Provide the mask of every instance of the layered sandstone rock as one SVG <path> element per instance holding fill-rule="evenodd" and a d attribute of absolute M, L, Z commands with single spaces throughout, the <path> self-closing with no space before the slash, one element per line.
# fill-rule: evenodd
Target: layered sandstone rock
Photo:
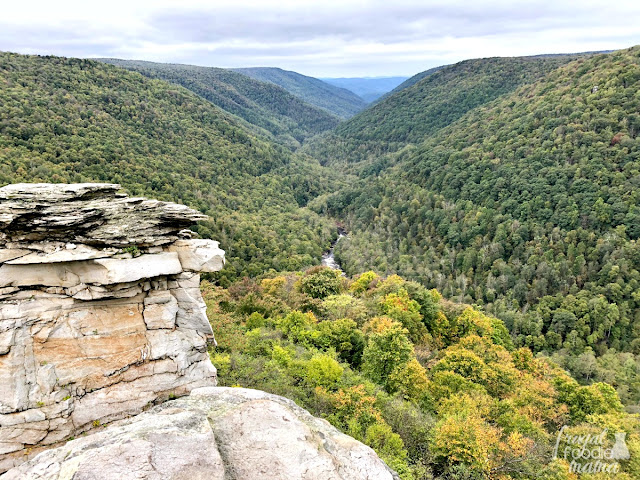
<path fill-rule="evenodd" d="M 187 394 L 192 388 L 215 385 L 216 372 L 207 355 L 207 342 L 214 341 L 199 288 L 199 272 L 219 271 L 224 264 L 224 253 L 214 241 L 194 239 L 186 228 L 206 216 L 182 205 L 120 195 L 118 184 L 20 184 L 0 188 L 0 473 L 26 460 L 29 454 L 108 421 L 136 414 L 160 399 Z"/>
<path fill-rule="evenodd" d="M 103 430 L 42 453 L 28 462 L 8 472 L 2 480 L 32 479 L 43 480 L 79 479 L 88 480 L 162 480 L 166 479 L 249 480 L 263 479 L 288 480 L 398 480 L 398 476 L 387 467 L 370 448 L 339 432 L 324 420 L 317 419 L 288 399 L 254 390 L 218 387 L 193 389 L 190 396 L 167 402 L 133 418 L 115 423 Z"/>

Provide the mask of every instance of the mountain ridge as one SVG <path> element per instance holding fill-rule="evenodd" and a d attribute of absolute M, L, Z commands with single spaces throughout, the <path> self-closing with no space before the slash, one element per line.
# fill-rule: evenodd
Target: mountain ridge
<path fill-rule="evenodd" d="M 297 148 L 307 138 L 335 127 L 339 122 L 338 118 L 327 112 L 303 101 L 275 84 L 256 80 L 231 70 L 213 67 L 202 67 L 180 64 L 169 64 L 152 62 L 102 58 L 97 60 L 141 73 L 149 77 L 164 80 L 183 86 L 228 112 L 239 117 L 255 128 L 256 132 L 293 148 Z"/>
<path fill-rule="evenodd" d="M 291 93 L 314 105 L 330 112 L 344 119 L 352 116 L 366 107 L 366 102 L 351 91 L 331 85 L 321 80 L 294 72 L 278 68 L 266 67 L 250 67 L 248 68 L 234 68 L 233 70 L 258 80 L 270 82 L 280 86 Z"/>
<path fill-rule="evenodd" d="M 467 60 L 456 64 L 430 70 L 428 75 L 421 78 L 414 84 L 382 99 L 371 107 L 340 124 L 332 131 L 311 141 L 307 151 L 326 164 L 364 162 L 379 158 L 383 154 L 396 151 L 412 143 L 418 143 L 459 118 L 469 111 L 491 101 L 523 84 L 534 81 L 575 57 L 569 56 L 551 56 L 547 57 L 497 57 Z"/>

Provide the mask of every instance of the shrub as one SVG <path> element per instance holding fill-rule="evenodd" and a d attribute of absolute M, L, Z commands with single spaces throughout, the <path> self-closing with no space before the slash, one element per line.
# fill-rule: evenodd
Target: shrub
<path fill-rule="evenodd" d="M 257 328 L 265 326 L 266 321 L 264 317 L 261 313 L 257 312 L 253 312 L 247 319 L 245 324 L 247 329 L 251 330 Z"/>
<path fill-rule="evenodd" d="M 303 313 L 299 311 L 292 311 L 284 317 L 277 320 L 276 323 L 279 329 L 290 339 L 296 341 L 304 341 L 311 332 L 311 327 L 317 323 L 317 320 L 312 313 Z"/>
<path fill-rule="evenodd" d="M 335 320 L 343 318 L 349 318 L 355 321 L 360 325 L 364 322 L 367 316 L 367 309 L 362 300 L 355 298 L 350 295 L 341 294 L 339 295 L 330 295 L 323 300 L 320 307 L 321 315 L 326 319 L 331 320 Z"/>
<path fill-rule="evenodd" d="M 339 271 L 324 267 L 316 267 L 308 270 L 298 284 L 300 291 L 314 298 L 321 299 L 325 298 L 330 295 L 336 295 L 342 291 L 343 281 Z"/>
<path fill-rule="evenodd" d="M 427 330 L 425 326 L 422 322 L 422 316 L 420 313 L 420 305 L 416 301 L 411 299 L 405 289 L 400 288 L 397 293 L 391 293 L 385 296 L 380 302 L 379 306 L 382 313 L 399 322 L 408 330 L 410 339 L 415 343 L 423 343 L 427 336 Z"/>
<path fill-rule="evenodd" d="M 332 348 L 337 352 L 340 358 L 354 367 L 359 367 L 361 363 L 364 346 L 364 336 L 353 320 L 344 318 L 334 321 L 326 321 L 320 322 L 317 326 L 313 341 L 316 346 L 325 350 Z"/>
<path fill-rule="evenodd" d="M 380 278 L 374 271 L 369 271 L 362 274 L 353 282 L 349 288 L 350 291 L 355 294 L 358 295 L 363 293 L 369 289 L 372 283 Z"/>
<path fill-rule="evenodd" d="M 363 353 L 363 359 L 362 370 L 363 374 L 389 391 L 389 376 L 396 368 L 400 367 L 410 361 L 413 356 L 413 346 L 407 336 L 408 331 L 399 324 L 394 322 L 392 326 L 379 333 L 372 333 L 369 337 Z"/>
<path fill-rule="evenodd" d="M 344 370 L 343 368 L 335 359 L 328 355 L 324 354 L 316 354 L 308 361 L 306 371 L 306 382 L 312 386 L 319 386 L 331 389 L 336 388 Z"/>
<path fill-rule="evenodd" d="M 415 358 L 408 362 L 399 366 L 392 371 L 387 382 L 389 393 L 400 392 L 406 399 L 418 402 L 426 401 L 428 394 L 428 380 L 425 369 Z"/>
<path fill-rule="evenodd" d="M 409 480 L 414 478 L 407 462 L 408 455 L 401 437 L 390 428 L 389 424 L 378 422 L 367 428 L 363 442 L 375 450 L 378 455 L 392 468 L 397 472 L 402 480 Z"/>

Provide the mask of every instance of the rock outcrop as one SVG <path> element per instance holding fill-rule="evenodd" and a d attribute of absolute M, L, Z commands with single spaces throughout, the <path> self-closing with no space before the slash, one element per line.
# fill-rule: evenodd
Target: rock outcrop
<path fill-rule="evenodd" d="M 325 421 L 317 419 L 288 399 L 254 390 L 217 387 L 194 389 L 189 396 L 167 402 L 131 419 L 120 421 L 88 436 L 71 441 L 61 447 L 49 450 L 5 474 L 2 480 L 59 480 L 71 478 L 85 480 L 162 480 L 166 479 L 249 480 L 263 479 L 294 480 L 398 480 L 397 476 L 375 454 L 370 448 L 339 432 Z"/>
<path fill-rule="evenodd" d="M 120 195 L 118 184 L 20 184 L 0 188 L 0 473 L 23 462 L 43 448 L 104 423 L 136 414 L 159 400 L 184 395 L 195 388 L 215 385 L 216 372 L 207 355 L 207 342 L 214 341 L 199 288 L 199 272 L 219 271 L 224 264 L 224 253 L 214 241 L 195 239 L 186 228 L 206 216 L 182 205 Z M 165 418 L 178 420 L 183 417 L 171 414 Z M 156 415 L 168 415 L 165 408 Z"/>

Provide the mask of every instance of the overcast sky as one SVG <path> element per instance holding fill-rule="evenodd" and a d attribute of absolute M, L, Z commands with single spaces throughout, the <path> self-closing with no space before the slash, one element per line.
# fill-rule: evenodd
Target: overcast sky
<path fill-rule="evenodd" d="M 29 1 L 11 0 L 4 2 L 0 10 L 0 50 L 17 52 L 82 57 L 112 57 L 226 67 L 275 66 L 318 77 L 411 75 L 431 67 L 470 58 L 617 49 L 640 43 L 640 1 L 511 1 L 317 0 L 183 0 Z"/>

